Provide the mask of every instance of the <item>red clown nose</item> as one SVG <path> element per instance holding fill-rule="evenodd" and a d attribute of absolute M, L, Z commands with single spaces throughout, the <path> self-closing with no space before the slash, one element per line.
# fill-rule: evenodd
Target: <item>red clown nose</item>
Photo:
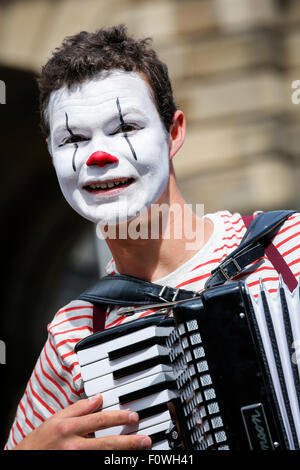
<path fill-rule="evenodd" d="M 104 167 L 107 164 L 111 163 L 115 163 L 119 161 L 118 158 L 103 151 L 96 151 L 89 157 L 86 163 L 87 166 L 90 166 L 95 165 L 100 167 Z"/>

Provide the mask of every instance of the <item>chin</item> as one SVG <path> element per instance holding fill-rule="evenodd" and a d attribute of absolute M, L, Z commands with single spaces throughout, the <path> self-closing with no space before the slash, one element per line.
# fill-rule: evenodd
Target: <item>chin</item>
<path fill-rule="evenodd" d="M 90 214 L 92 213 L 85 214 L 81 213 L 82 216 L 88 220 L 98 225 L 103 226 L 115 226 L 121 224 L 125 224 L 129 222 L 135 218 L 136 217 L 135 215 L 125 214 L 126 215 L 114 214 L 96 213 Z"/>
<path fill-rule="evenodd" d="M 158 204 L 158 199 L 157 194 L 151 196 L 147 198 L 144 197 L 137 202 L 138 196 L 127 198 L 120 205 L 120 201 L 115 201 L 92 205 L 85 203 L 78 204 L 74 200 L 68 201 L 72 208 L 81 216 L 92 223 L 104 226 L 108 225 L 110 226 L 114 226 L 128 223 L 141 216 L 145 216 L 149 211 L 153 204 Z"/>

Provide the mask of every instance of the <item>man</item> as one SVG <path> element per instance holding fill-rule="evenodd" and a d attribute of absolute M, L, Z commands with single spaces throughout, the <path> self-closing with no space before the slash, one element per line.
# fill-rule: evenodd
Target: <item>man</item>
<path fill-rule="evenodd" d="M 240 215 L 224 211 L 202 217 L 190 211 L 178 190 L 172 160 L 184 142 L 185 134 L 185 121 L 183 113 L 175 106 L 166 66 L 160 62 L 147 40 L 138 41 L 128 36 L 125 28 L 121 26 L 93 33 L 82 32 L 65 40 L 43 68 L 39 82 L 41 97 L 41 121 L 61 189 L 67 201 L 82 216 L 95 223 L 105 236 L 113 258 L 106 272 L 126 274 L 159 284 L 200 291 L 211 272 L 239 243 L 246 229 Z M 48 328 L 49 336 L 20 403 L 6 449 L 143 449 L 151 447 L 150 437 L 141 435 L 113 436 L 102 438 L 90 437 L 95 430 L 138 421 L 138 415 L 129 411 L 101 411 L 101 395 L 85 400 L 79 366 L 74 351 L 74 345 L 82 338 L 93 333 L 92 313 L 94 308 L 90 303 L 76 300 L 59 310 Z M 287 220 L 273 241 L 286 260 L 295 276 L 300 273 L 299 215 L 295 214 Z M 269 291 L 277 291 L 278 274 L 268 259 L 264 257 L 252 264 L 243 276 L 254 295 L 258 292 L 259 278 L 263 279 Z M 152 207 L 169 207 L 164 227 L 159 226 L 153 237 L 130 237 L 131 223 L 137 221 L 141 229 L 148 233 L 154 219 Z M 117 308 L 111 306 L 106 315 L 106 328 L 137 318 L 141 313 L 129 318 L 117 314 Z M 175 236 L 174 231 L 179 226 L 182 236 Z M 196 150 L 201 158 L 201 148 Z"/>

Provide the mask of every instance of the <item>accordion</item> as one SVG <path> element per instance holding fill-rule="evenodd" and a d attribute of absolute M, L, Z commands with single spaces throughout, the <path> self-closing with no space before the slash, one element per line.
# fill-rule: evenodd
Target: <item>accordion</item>
<path fill-rule="evenodd" d="M 300 366 L 297 359 L 297 348 L 300 338 L 300 317 L 299 286 L 292 294 L 281 281 L 277 293 L 269 294 L 261 283 L 258 297 L 250 294 L 245 283 L 241 281 L 233 281 L 205 290 L 197 297 L 167 305 L 155 313 L 94 334 L 78 342 L 75 349 L 80 366 L 86 396 L 103 393 L 103 409 L 130 409 L 139 413 L 139 423 L 96 431 L 96 437 L 117 434 L 146 434 L 152 437 L 152 450 L 184 449 L 188 451 L 199 450 L 299 450 L 300 434 Z"/>

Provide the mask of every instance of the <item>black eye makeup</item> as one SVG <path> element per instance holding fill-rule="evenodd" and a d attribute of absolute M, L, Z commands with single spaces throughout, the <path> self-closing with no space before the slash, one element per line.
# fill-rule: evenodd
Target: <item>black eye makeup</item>
<path fill-rule="evenodd" d="M 73 133 L 69 126 L 68 119 L 68 115 L 69 114 L 65 113 L 66 123 L 66 128 L 70 135 L 70 137 L 66 139 L 60 144 L 59 143 L 58 147 L 62 147 L 66 144 L 71 144 L 71 143 L 75 145 L 75 148 L 72 159 L 72 167 L 75 173 L 76 171 L 75 158 L 78 148 L 78 142 L 83 141 L 81 140 L 86 140 L 84 137 Z"/>
<path fill-rule="evenodd" d="M 119 115 L 120 121 L 120 125 L 119 129 L 124 128 L 122 129 L 126 129 L 126 126 L 128 126 L 124 121 L 124 120 L 121 109 L 119 98 L 117 98 L 116 103 Z M 137 160 L 136 152 L 135 152 L 134 148 L 131 143 L 127 134 L 130 131 L 122 130 L 124 137 L 127 142 L 130 149 L 135 160 Z"/>
<path fill-rule="evenodd" d="M 123 116 L 119 99 L 117 97 L 116 102 L 120 123 L 117 128 L 108 135 L 114 136 L 112 135 L 122 134 L 128 145 L 135 160 L 137 160 L 137 156 L 134 148 L 129 138 L 129 134 L 135 131 L 142 130 L 143 128 L 142 126 L 134 122 L 125 122 Z M 70 127 L 69 124 L 68 114 L 65 111 L 65 115 L 66 123 L 65 125 L 70 137 L 65 138 L 58 146 L 60 148 L 66 145 L 71 144 L 75 146 L 74 152 L 72 158 L 72 166 L 75 173 L 76 171 L 75 158 L 79 147 L 77 143 L 82 142 L 89 140 L 88 138 L 84 136 L 79 134 L 75 134 Z"/>
<path fill-rule="evenodd" d="M 142 127 L 134 123 L 129 123 L 124 122 L 124 123 L 117 127 L 114 131 L 110 133 L 110 135 L 114 135 L 124 133 L 122 134 L 127 134 L 134 131 L 143 129 L 142 128 Z"/>
<path fill-rule="evenodd" d="M 75 134 L 74 133 L 71 137 L 64 139 L 64 140 L 60 145 L 59 143 L 58 147 L 61 147 L 65 145 L 66 144 L 70 144 L 79 142 L 88 140 L 83 136 Z"/>

